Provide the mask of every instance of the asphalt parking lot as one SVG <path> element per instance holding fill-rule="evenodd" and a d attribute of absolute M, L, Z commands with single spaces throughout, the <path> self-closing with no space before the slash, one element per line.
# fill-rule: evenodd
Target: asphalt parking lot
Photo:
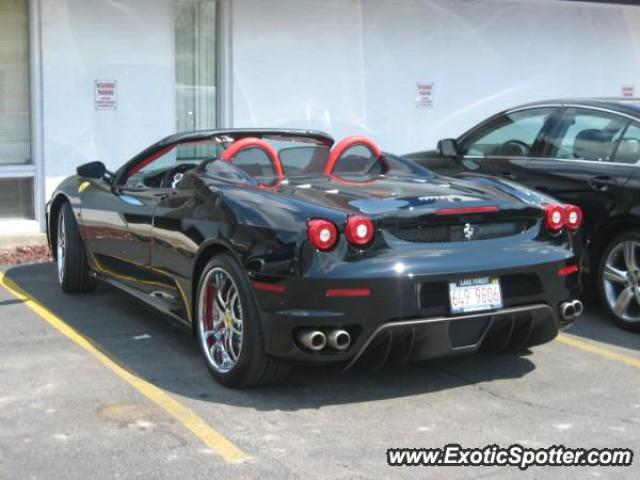
<path fill-rule="evenodd" d="M 640 478 L 638 447 L 640 443 L 640 335 L 617 330 L 595 307 L 589 307 L 585 316 L 558 340 L 520 356 L 469 356 L 381 371 L 355 370 L 342 374 L 330 369 L 300 368 L 282 385 L 239 391 L 226 389 L 214 383 L 205 369 L 191 336 L 149 307 L 108 286 L 101 285 L 94 295 L 65 296 L 58 288 L 53 264 L 4 267 L 5 283 L 22 288 L 30 296 L 17 298 L 5 288 L 0 288 L 0 318 L 4 329 L 0 338 L 0 478 L 201 478 L 207 475 L 223 478 L 370 478 L 482 477 L 512 478 L 519 470 L 512 468 L 482 467 L 465 468 L 387 467 L 386 450 L 391 447 L 439 447 L 452 442 L 466 446 L 507 445 L 516 442 L 526 446 L 625 447 L 637 449 L 633 467 L 555 468 L 550 472 L 535 466 L 523 474 L 534 479 L 550 473 L 559 478 L 593 477 Z"/>

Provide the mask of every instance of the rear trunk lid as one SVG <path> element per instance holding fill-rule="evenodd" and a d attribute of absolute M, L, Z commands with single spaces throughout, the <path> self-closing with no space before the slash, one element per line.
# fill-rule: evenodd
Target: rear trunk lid
<path fill-rule="evenodd" d="M 385 176 L 363 181 L 353 181 L 343 178 L 322 177 L 292 181 L 282 188 L 282 192 L 326 207 L 344 210 L 346 214 L 361 214 L 372 218 L 385 233 L 404 241 L 421 243 L 475 240 L 504 237 L 519 234 L 532 227 L 541 218 L 542 212 L 534 202 L 529 203 L 516 189 L 501 188 L 498 184 L 473 182 L 442 177 L 424 178 L 412 176 Z"/>

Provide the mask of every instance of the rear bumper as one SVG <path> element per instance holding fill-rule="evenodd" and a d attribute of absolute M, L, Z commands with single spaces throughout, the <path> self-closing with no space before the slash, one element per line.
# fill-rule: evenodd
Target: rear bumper
<path fill-rule="evenodd" d="M 462 315 L 451 317 L 442 317 L 388 322 L 381 325 L 373 332 L 349 362 L 346 368 L 350 367 L 363 357 L 367 357 L 366 362 L 384 364 L 391 357 L 402 362 L 407 361 L 421 361 L 455 354 L 474 353 L 483 348 L 490 352 L 517 351 L 552 340 L 558 334 L 558 325 L 554 318 L 553 308 L 544 304 L 539 304 L 503 309 L 493 312 Z"/>
<path fill-rule="evenodd" d="M 561 277 L 557 271 L 568 265 L 575 265 L 577 261 L 571 254 L 547 263 L 496 269 L 485 269 L 460 273 L 412 274 L 400 273 L 390 274 L 383 278 L 296 278 L 276 279 L 281 291 L 255 290 L 263 327 L 266 352 L 272 356 L 298 363 L 342 363 L 349 366 L 359 359 L 366 361 L 368 351 L 380 350 L 374 357 L 398 356 L 406 360 L 421 360 L 454 354 L 475 352 L 483 346 L 492 351 L 521 349 L 551 341 L 569 322 L 562 322 L 559 307 L 562 302 L 576 298 L 580 292 L 580 281 L 577 273 Z M 460 279 L 497 275 L 500 279 L 503 296 L 503 309 L 471 314 L 453 315 L 449 308 L 448 282 Z M 309 352 L 296 342 L 296 331 L 306 328 L 328 331 L 335 328 L 343 328 L 351 333 L 352 343 L 346 351 Z M 335 298 L 326 296 L 329 289 L 363 289 L 370 289 L 370 296 Z M 263 277 L 259 280 L 269 282 L 276 280 Z"/>

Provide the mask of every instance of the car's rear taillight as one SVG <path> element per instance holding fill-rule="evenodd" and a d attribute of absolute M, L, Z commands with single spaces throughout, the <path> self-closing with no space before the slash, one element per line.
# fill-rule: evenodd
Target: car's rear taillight
<path fill-rule="evenodd" d="M 329 221 L 322 219 L 313 219 L 308 222 L 308 226 L 307 237 L 312 246 L 318 250 L 325 251 L 332 249 L 338 241 L 338 231 L 336 225 Z"/>
<path fill-rule="evenodd" d="M 375 234 L 373 222 L 368 218 L 360 216 L 350 216 L 347 221 L 345 232 L 348 241 L 353 245 L 359 247 L 363 247 L 371 243 Z"/>
<path fill-rule="evenodd" d="M 575 231 L 579 229 L 582 224 L 583 217 L 582 210 L 577 206 L 568 204 L 564 206 L 565 220 L 566 225 L 570 230 Z"/>
<path fill-rule="evenodd" d="M 553 233 L 559 232 L 565 225 L 565 211 L 563 206 L 558 204 L 547 204 L 544 208 L 545 224 L 548 230 Z"/>

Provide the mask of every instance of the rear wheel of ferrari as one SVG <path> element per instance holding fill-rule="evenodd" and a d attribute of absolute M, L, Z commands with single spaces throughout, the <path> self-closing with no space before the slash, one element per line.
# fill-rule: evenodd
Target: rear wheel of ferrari
<path fill-rule="evenodd" d="M 640 331 L 640 233 L 634 232 L 628 232 L 615 237 L 604 250 L 598 271 L 598 278 L 601 303 L 610 313 L 615 321 L 620 327 L 634 331 Z"/>
<path fill-rule="evenodd" d="M 90 269 L 87 260 L 84 245 L 75 220 L 71 206 L 65 202 L 60 209 L 57 221 L 56 254 L 56 263 L 59 282 L 63 291 L 67 293 L 74 293 L 89 292 L 94 290 L 96 286 L 96 282 L 90 275 Z"/>
<path fill-rule="evenodd" d="M 230 255 L 222 254 L 212 258 L 203 270 L 198 286 L 196 328 L 198 343 L 210 373 L 219 383 L 234 387 L 252 386 L 276 382 L 285 379 L 291 367 L 282 364 L 265 354 L 263 336 L 258 312 L 248 279 L 237 263 Z"/>

